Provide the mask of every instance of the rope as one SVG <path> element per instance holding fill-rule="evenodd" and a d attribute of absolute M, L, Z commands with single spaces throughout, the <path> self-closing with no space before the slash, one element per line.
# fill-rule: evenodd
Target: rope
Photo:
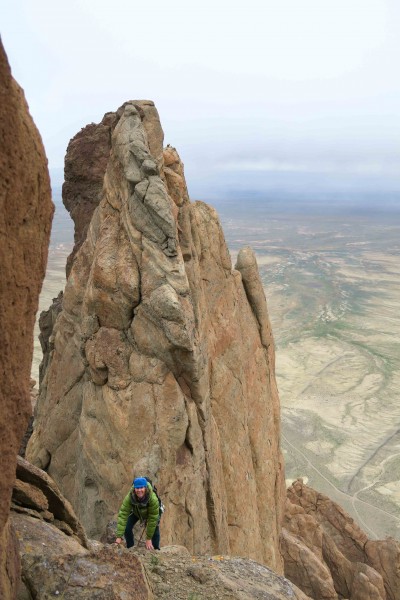
<path fill-rule="evenodd" d="M 139 546 L 143 536 L 143 534 L 146 528 L 146 522 L 142 522 L 143 526 L 142 532 L 137 545 Z"/>
<path fill-rule="evenodd" d="M 76 555 L 73 561 L 71 569 L 68 577 L 63 591 L 60 597 L 60 600 L 62 600 L 63 599 L 73 572 L 78 558 L 78 555 Z"/>

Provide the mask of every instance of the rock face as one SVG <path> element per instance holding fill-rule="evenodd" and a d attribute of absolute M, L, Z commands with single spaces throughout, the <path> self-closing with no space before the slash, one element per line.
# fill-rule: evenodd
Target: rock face
<path fill-rule="evenodd" d="M 162 522 L 162 543 L 183 543 L 192 553 L 220 552 L 252 557 L 280 571 L 279 533 L 284 494 L 279 437 L 279 404 L 274 375 L 274 347 L 263 293 L 253 252 L 246 248 L 239 254 L 237 268 L 233 269 L 216 211 L 202 202 L 190 203 L 180 158 L 171 146 L 163 150 L 163 134 L 153 102 L 133 100 L 104 118 L 100 126 L 85 128 L 73 141 L 67 161 L 69 172 L 74 172 L 73 162 L 78 161 L 80 176 L 68 178 L 68 199 L 80 196 L 84 180 L 86 197 L 102 198 L 96 209 L 85 204 L 86 220 L 91 217 L 86 237 L 72 260 L 61 311 L 49 339 L 51 350 L 37 405 L 35 428 L 27 450 L 27 458 L 50 473 L 72 503 L 90 536 L 100 536 L 129 488 L 133 474 L 147 474 L 156 482 L 167 508 Z M 82 164 L 96 162 L 93 188 Z M 96 153 L 88 158 L 96 138 Z M 105 169 L 102 191 L 98 183 Z M 81 241 L 86 224 L 76 237 Z"/>
<path fill-rule="evenodd" d="M 57 486 L 46 473 L 31 465 L 22 458 L 18 458 L 17 479 L 14 486 L 11 519 L 13 526 L 14 536 L 18 539 L 22 565 L 21 580 L 19 584 L 19 598 L 40 600 L 58 596 L 67 599 L 87 599 L 91 598 L 121 600 L 128 598 L 137 598 L 141 600 L 153 600 L 153 596 L 149 588 L 139 559 L 126 552 L 122 554 L 107 546 L 89 544 L 82 527 L 69 503 L 62 495 Z"/>
<path fill-rule="evenodd" d="M 142 545 L 130 550 L 114 545 L 104 545 L 95 541 L 87 541 L 82 528 L 71 507 L 48 475 L 20 458 L 18 462 L 17 480 L 14 486 L 11 517 L 14 538 L 18 540 L 22 566 L 22 573 L 18 596 L 19 600 L 46 600 L 57 596 L 69 600 L 88 600 L 94 598 L 98 600 L 125 600 L 130 597 L 139 600 L 152 600 L 156 598 L 183 600 L 190 598 L 208 598 L 230 600 L 249 600 L 255 598 L 267 598 L 271 600 L 307 600 L 306 596 L 293 584 L 264 566 L 248 559 L 219 556 L 192 557 L 186 548 L 179 546 L 166 546 L 159 552 L 147 552 Z"/>
<path fill-rule="evenodd" d="M 105 116 L 100 124 L 91 124 L 82 129 L 70 142 L 67 149 L 64 172 L 65 178 L 62 191 L 63 203 L 74 221 L 75 229 L 75 243 L 73 251 L 67 262 L 66 272 L 68 277 L 76 253 L 85 239 L 92 215 L 101 200 L 103 184 L 103 180 L 111 149 L 111 128 L 115 126 L 117 117 L 114 113 L 110 113 Z"/>
<path fill-rule="evenodd" d="M 45 272 L 47 253 L 53 209 L 46 158 L 40 136 L 31 118 L 22 90 L 13 79 L 3 47 L 0 41 L 0 132 L 1 136 L 0 155 L 0 326 L 0 370 L 1 374 L 0 409 L 0 597 L 6 599 L 14 597 L 17 565 L 17 555 L 13 544 L 14 536 L 10 534 L 7 522 L 15 474 L 16 458 L 31 413 L 30 392 L 30 373 L 33 349 L 33 327 L 38 304 L 38 298 Z"/>
<path fill-rule="evenodd" d="M 61 291 L 56 298 L 53 298 L 52 304 L 48 310 L 41 312 L 39 319 L 40 334 L 39 339 L 43 355 L 43 359 L 39 367 L 39 387 L 42 381 L 50 359 L 53 348 L 52 342 L 53 342 L 51 335 L 53 331 L 54 325 L 58 315 L 62 309 L 62 304 L 63 292 Z"/>
<path fill-rule="evenodd" d="M 308 595 L 316 600 L 336 600 L 340 598 L 357 600 L 400 600 L 400 544 L 392 539 L 377 541 L 370 541 L 366 535 L 341 508 L 327 497 L 311 489 L 298 480 L 289 488 L 282 537 L 282 547 L 286 576 Z"/>

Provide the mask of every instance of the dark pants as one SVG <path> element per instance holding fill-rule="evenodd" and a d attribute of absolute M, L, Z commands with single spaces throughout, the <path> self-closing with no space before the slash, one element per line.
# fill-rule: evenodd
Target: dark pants
<path fill-rule="evenodd" d="M 133 528 L 135 524 L 140 520 L 135 514 L 131 514 L 128 518 L 124 534 L 127 544 L 127 548 L 134 546 L 134 541 Z M 152 538 L 152 542 L 153 546 L 156 550 L 160 550 L 160 536 L 159 523 L 158 523 Z M 147 533 L 145 531 L 144 535 Z"/>

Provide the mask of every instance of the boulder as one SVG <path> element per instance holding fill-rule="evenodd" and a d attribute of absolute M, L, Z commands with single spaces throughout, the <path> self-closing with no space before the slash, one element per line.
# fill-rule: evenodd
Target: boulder
<path fill-rule="evenodd" d="M 77 539 L 67 535 L 54 525 L 29 516 L 13 513 L 12 519 L 20 549 L 22 569 L 22 582 L 19 599 L 24 591 L 27 599 L 44 600 L 58 597 L 68 600 L 88 600 L 93 598 L 104 600 L 111 598 L 115 600 L 124 600 L 131 597 L 140 600 L 153 600 L 154 597 L 147 583 L 142 565 L 139 559 L 126 550 L 119 551 L 114 547 L 100 545 L 91 551 L 83 547 Z"/>
<path fill-rule="evenodd" d="M 75 250 L 59 316 L 47 336 L 51 343 L 37 404 L 34 432 L 27 449 L 27 457 L 54 478 L 75 509 L 90 537 L 101 537 L 129 488 L 133 475 L 148 475 L 157 485 L 167 507 L 162 522 L 163 543 L 187 545 L 191 552 L 227 552 L 257 559 L 281 571 L 279 536 L 284 496 L 282 463 L 279 445 L 279 403 L 274 374 L 274 348 L 265 299 L 254 256 L 249 248 L 239 254 L 237 269 L 233 268 L 216 211 L 205 203 L 189 201 L 182 163 L 174 147 L 162 148 L 163 133 L 153 102 L 132 100 L 104 118 L 99 128 L 109 127 L 110 136 L 95 133 L 95 126 L 83 129 L 72 142 L 67 154 L 68 201 L 64 200 L 73 215 L 80 215 L 83 181 L 87 195 L 98 200 L 85 204 L 85 226 L 78 228 L 79 248 Z M 100 156 L 92 176 L 92 157 Z"/>
<path fill-rule="evenodd" d="M 83 547 L 87 547 L 88 543 L 87 538 L 82 526 L 76 516 L 71 504 L 64 498 L 57 485 L 45 472 L 31 464 L 20 456 L 17 457 L 17 468 L 16 472 L 17 478 L 14 486 L 12 498 L 13 503 L 11 508 L 16 512 L 22 512 L 38 518 L 50 521 L 61 530 L 76 538 Z"/>
<path fill-rule="evenodd" d="M 15 476 L 16 457 L 32 411 L 30 397 L 30 376 L 33 348 L 33 329 L 38 303 L 38 298 L 45 272 L 50 231 L 53 212 L 47 163 L 41 139 L 32 119 L 22 90 L 12 77 L 6 54 L 0 41 L 0 130 L 1 134 L 0 157 L 0 335 L 0 369 L 2 376 L 0 397 L 0 597 L 6 600 L 14 597 L 18 570 L 13 538 L 7 522 Z"/>

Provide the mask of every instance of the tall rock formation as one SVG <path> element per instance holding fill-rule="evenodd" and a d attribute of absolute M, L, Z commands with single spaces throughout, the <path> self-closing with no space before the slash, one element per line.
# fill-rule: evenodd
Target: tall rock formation
<path fill-rule="evenodd" d="M 16 458 L 31 412 L 30 395 L 30 374 L 33 350 L 33 327 L 38 304 L 38 298 L 45 272 L 47 253 L 53 209 L 46 158 L 40 136 L 31 118 L 22 90 L 13 79 L 4 49 L 0 42 L 0 212 L 0 370 L 1 376 L 0 399 L 0 597 L 4 599 L 13 598 L 18 577 L 18 556 L 14 547 L 15 537 L 9 530 L 8 517 L 12 490 L 15 478 Z"/>
<path fill-rule="evenodd" d="M 63 306 L 48 340 L 50 351 L 37 406 L 34 432 L 26 452 L 29 460 L 48 471 L 71 502 L 90 536 L 99 536 L 117 509 L 135 474 L 147 474 L 155 480 L 167 507 L 162 524 L 163 543 L 183 543 L 192 553 L 217 552 L 252 557 L 281 572 L 279 536 L 284 497 L 282 460 L 279 448 L 279 404 L 274 375 L 274 350 L 265 299 L 252 250 L 243 249 L 233 270 L 216 211 L 202 202 L 190 203 L 180 158 L 171 146 L 163 150 L 163 134 L 153 102 L 131 100 L 114 113 L 108 113 L 99 126 L 86 127 L 69 144 L 64 201 L 77 215 L 80 210 L 87 222 L 76 235 L 76 251 L 70 261 L 70 271 L 63 299 Z M 97 168 L 92 184 L 85 161 Z M 105 170 L 101 191 L 98 183 Z M 74 169 L 72 158 L 81 166 Z"/>

